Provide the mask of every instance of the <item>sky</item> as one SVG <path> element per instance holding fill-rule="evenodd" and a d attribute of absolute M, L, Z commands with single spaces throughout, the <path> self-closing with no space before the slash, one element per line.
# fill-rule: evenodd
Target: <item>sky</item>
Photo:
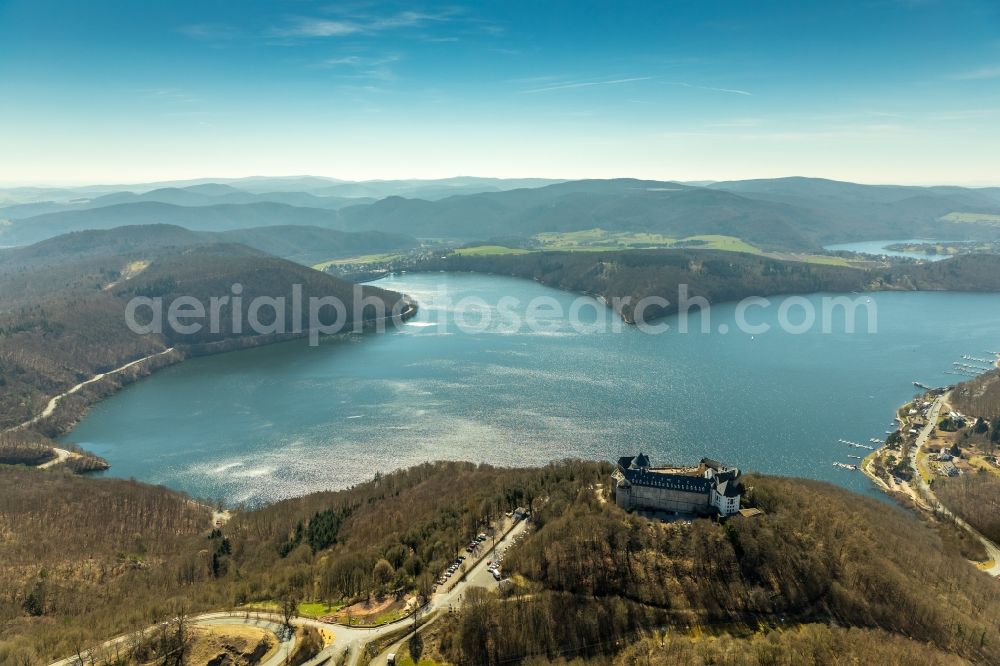
<path fill-rule="evenodd" d="M 434 178 L 460 175 L 571 178 L 635 177 L 693 181 L 804 175 L 876 183 L 1000 185 L 1000 2 L 993 0 L 740 1 L 578 2 L 391 3 L 290 0 L 263 2 L 215 1 L 0 0 L 0 184 L 132 182 L 189 178 L 309 174 L 349 179 Z"/>

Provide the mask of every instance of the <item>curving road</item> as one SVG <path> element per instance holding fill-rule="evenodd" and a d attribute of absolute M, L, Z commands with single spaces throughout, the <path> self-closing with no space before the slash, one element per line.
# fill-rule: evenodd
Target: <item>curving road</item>
<path fill-rule="evenodd" d="M 373 628 L 350 627 L 331 624 L 307 618 L 293 618 L 292 623 L 295 627 L 310 626 L 333 633 L 333 642 L 307 663 L 303 666 L 319 666 L 337 664 L 346 651 L 350 655 L 347 662 L 351 666 L 359 661 L 364 644 L 412 625 L 412 617 L 407 617 L 392 623 Z M 258 666 L 280 666 L 295 648 L 294 633 L 284 631 L 283 620 L 279 614 L 251 611 L 247 612 L 221 611 L 190 617 L 190 623 L 197 625 L 221 626 L 230 625 L 246 625 L 265 629 L 282 638 L 278 650 L 266 661 Z M 420 614 L 426 618 L 420 626 L 425 627 L 450 610 L 458 608 L 466 591 L 473 587 L 491 588 L 498 585 L 486 568 L 489 557 L 484 555 L 451 590 L 433 595 Z M 504 552 L 517 537 L 525 531 L 527 523 L 523 521 L 515 525 L 496 545 L 497 552 Z M 91 650 L 99 652 L 128 641 L 135 634 L 127 634 L 112 639 Z M 78 657 L 74 656 L 51 663 L 51 666 L 81 666 Z M 392 651 L 392 646 L 376 658 L 371 664 L 385 664 L 387 654 Z M 166 623 L 146 628 L 145 634 Z"/>
<path fill-rule="evenodd" d="M 955 523 L 967 531 L 982 543 L 989 557 L 993 562 L 993 566 L 981 570 L 994 577 L 1000 577 L 1000 547 L 979 532 L 959 517 L 954 515 L 938 498 L 921 474 L 919 468 L 918 456 L 920 451 L 926 444 L 935 426 L 938 422 L 941 411 L 951 394 L 947 393 L 938 397 L 932 405 L 928 413 L 927 423 L 918 435 L 915 444 L 910 451 L 909 460 L 918 491 L 926 503 L 936 511 L 953 519 Z"/>
<path fill-rule="evenodd" d="M 174 346 L 162 351 L 133 361 L 107 372 L 98 374 L 74 386 L 65 392 L 54 397 L 49 401 L 41 413 L 19 425 L 9 429 L 13 431 L 25 429 L 46 418 L 50 417 L 55 411 L 60 401 L 67 396 L 77 393 L 84 387 L 92 383 L 97 382 L 107 376 L 119 373 L 127 369 L 149 360 L 169 353 L 175 350 Z"/>

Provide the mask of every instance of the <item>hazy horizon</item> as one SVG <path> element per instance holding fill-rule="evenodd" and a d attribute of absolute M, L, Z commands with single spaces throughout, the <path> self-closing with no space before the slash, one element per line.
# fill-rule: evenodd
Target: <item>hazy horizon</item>
<path fill-rule="evenodd" d="M 412 176 L 364 178 L 351 178 L 347 176 L 335 176 L 311 173 L 271 174 L 250 173 L 246 175 L 221 175 L 217 176 L 195 175 L 178 178 L 158 178 L 147 180 L 10 181 L 0 180 L 0 188 L 6 189 L 25 188 L 41 188 L 64 189 L 102 187 L 129 187 L 147 185 L 179 186 L 184 187 L 186 182 L 192 185 L 200 183 L 225 183 L 251 179 L 280 179 L 317 178 L 346 183 L 355 182 L 425 181 L 429 182 L 465 178 L 507 180 L 546 180 L 559 181 L 631 179 L 681 183 L 685 184 L 748 180 L 771 180 L 797 178 L 834 181 L 864 185 L 918 187 L 952 186 L 972 189 L 1000 187 L 1000 180 L 973 183 L 950 181 L 907 182 L 898 180 L 864 181 L 857 179 L 834 178 L 820 175 L 791 174 L 772 176 L 750 176 L 746 178 L 726 179 L 697 179 L 662 177 L 647 177 L 631 175 L 566 177 L 529 174 L 525 175 L 503 176 L 468 174 L 447 175 L 429 178 Z"/>

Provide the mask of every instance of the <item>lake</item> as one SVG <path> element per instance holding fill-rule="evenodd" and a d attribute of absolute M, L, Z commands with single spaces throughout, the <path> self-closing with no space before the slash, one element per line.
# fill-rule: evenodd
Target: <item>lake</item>
<path fill-rule="evenodd" d="M 900 257 L 938 261 L 950 258 L 954 255 L 887 250 L 888 246 L 896 244 L 922 244 L 948 242 L 935 240 L 919 239 L 909 239 L 907 240 L 885 240 L 867 241 L 836 244 L 824 246 L 824 250 L 835 252 L 841 251 L 854 252 L 878 256 Z"/>
<path fill-rule="evenodd" d="M 776 330 L 754 335 L 737 332 L 735 304 L 712 308 L 712 331 L 725 324 L 732 333 L 650 335 L 632 327 L 580 333 L 565 315 L 541 313 L 544 331 L 520 327 L 479 333 L 457 331 L 455 320 L 485 315 L 459 301 L 472 296 L 493 304 L 506 295 L 524 303 L 543 295 L 567 311 L 577 297 L 527 280 L 470 274 L 406 274 L 379 281 L 378 285 L 412 294 L 423 306 L 416 318 L 395 332 L 346 336 L 312 348 L 300 341 L 187 361 L 159 372 L 96 405 L 67 439 L 110 460 L 110 475 L 164 484 L 199 497 L 254 503 L 351 485 L 377 473 L 436 459 L 464 459 L 502 465 L 539 465 L 565 457 L 612 459 L 642 450 L 657 463 L 695 462 L 707 455 L 744 469 L 827 480 L 860 492 L 875 493 L 864 475 L 831 466 L 860 451 L 838 443 L 840 438 L 862 442 L 884 435 L 897 406 L 913 395 L 913 380 L 936 385 L 959 381 L 945 372 L 964 354 L 980 356 L 1000 347 L 1000 294 L 884 293 L 870 295 L 877 307 L 877 334 L 811 331 L 797 335 Z M 580 315 L 589 321 L 618 321 L 593 301 Z M 753 310 L 753 323 L 778 323 L 773 308 Z"/>

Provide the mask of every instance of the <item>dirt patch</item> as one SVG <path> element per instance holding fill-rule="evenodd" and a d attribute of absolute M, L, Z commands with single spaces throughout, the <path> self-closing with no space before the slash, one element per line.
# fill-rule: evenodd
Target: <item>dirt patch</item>
<path fill-rule="evenodd" d="M 276 637 L 264 629 L 238 625 L 225 626 L 199 627 L 191 628 L 192 643 L 185 663 L 194 666 L 250 666 L 261 663 L 278 647 Z"/>

